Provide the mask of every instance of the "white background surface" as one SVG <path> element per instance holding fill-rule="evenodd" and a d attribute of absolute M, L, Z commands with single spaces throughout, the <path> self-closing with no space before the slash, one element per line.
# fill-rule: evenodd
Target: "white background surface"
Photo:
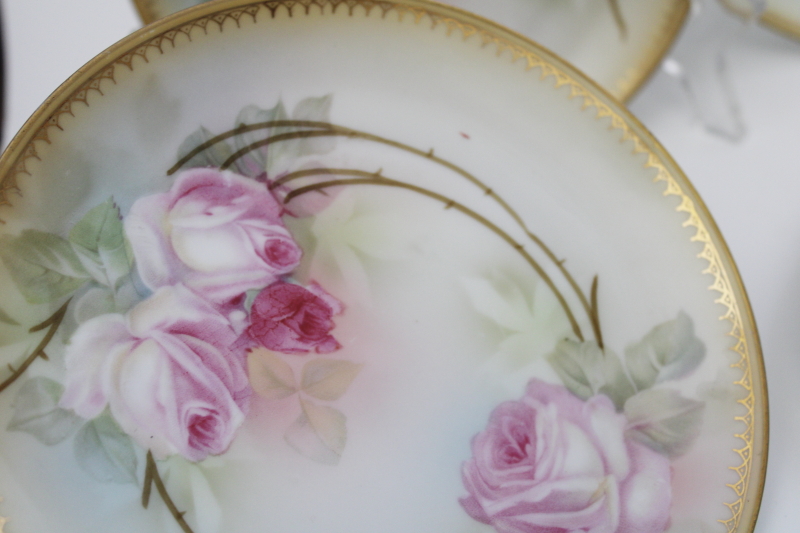
<path fill-rule="evenodd" d="M 797 531 L 800 520 L 800 455 L 795 451 L 800 440 L 800 246 L 800 41 L 793 41 L 757 26 L 736 31 L 728 55 L 732 85 L 739 99 L 747 131 L 742 141 L 732 142 L 708 133 L 696 116 L 680 83 L 660 70 L 631 103 L 630 108 L 659 139 L 691 179 L 714 216 L 735 257 L 750 296 L 762 339 L 770 396 L 771 427 L 768 474 L 757 533 Z M 3 34 L 6 51 L 6 114 L 2 142 L 6 144 L 28 117 L 60 83 L 91 58 L 141 25 L 131 0 L 3 0 Z M 705 13 L 691 18 L 676 46 L 675 57 L 691 57 L 718 45 L 715 37 L 730 31 L 731 20 L 719 20 L 720 13 Z"/>

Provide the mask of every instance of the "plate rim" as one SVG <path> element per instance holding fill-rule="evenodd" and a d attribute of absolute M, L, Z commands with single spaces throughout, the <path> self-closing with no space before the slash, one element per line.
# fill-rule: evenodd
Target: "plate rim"
<path fill-rule="evenodd" d="M 652 76 L 677 39 L 688 18 L 691 6 L 691 0 L 669 0 L 672 5 L 665 9 L 664 22 L 654 31 L 654 35 L 647 47 L 647 51 L 638 62 L 629 66 L 625 73 L 616 79 L 613 86 L 605 89 L 623 103 L 632 99 Z M 151 9 L 155 0 L 132 0 L 142 21 L 146 26 L 160 20 Z M 508 32 L 519 33 L 508 28 L 501 24 Z M 532 37 L 522 36 L 537 42 Z M 430 0 L 435 3 L 440 3 L 436 0 Z M 486 18 L 479 15 L 475 15 L 481 18 Z"/>
<path fill-rule="evenodd" d="M 0 207 L 11 206 L 8 194 L 20 190 L 17 180 L 22 175 L 31 175 L 26 166 L 27 161 L 38 158 L 36 142 L 50 144 L 48 132 L 52 126 L 60 130 L 59 118 L 65 114 L 72 115 L 72 106 L 79 104 L 90 108 L 89 100 L 102 95 L 101 84 L 106 80 L 113 83 L 115 69 L 124 66 L 131 70 L 137 57 L 145 61 L 148 53 L 172 43 L 181 33 L 188 37 L 199 21 L 216 22 L 220 30 L 229 19 L 238 22 L 238 17 L 249 15 L 255 18 L 262 7 L 268 9 L 292 6 L 303 9 L 312 4 L 321 8 L 340 5 L 395 10 L 401 16 L 409 13 L 459 30 L 466 36 L 466 28 L 473 30 L 498 48 L 498 56 L 510 51 L 514 64 L 521 59 L 527 60 L 526 69 L 543 68 L 542 77 L 556 77 L 555 88 L 570 85 L 569 99 L 580 98 L 584 102 L 580 112 L 594 114 L 595 120 L 611 118 L 611 129 L 621 132 L 620 142 L 633 144 L 633 152 L 648 155 L 644 166 L 658 170 L 656 181 L 666 181 L 666 189 L 663 194 L 679 196 L 682 201 L 677 210 L 688 214 L 683 226 L 693 226 L 697 232 L 692 241 L 704 242 L 704 251 L 699 256 L 709 262 L 709 268 L 703 272 L 713 274 L 716 282 L 708 288 L 721 293 L 717 301 L 729 309 L 720 319 L 728 319 L 732 325 L 730 336 L 738 340 L 730 349 L 740 355 L 744 377 L 736 383 L 750 392 L 746 399 L 738 402 L 748 408 L 747 416 L 735 418 L 747 424 L 747 430 L 734 436 L 746 442 L 745 448 L 734 450 L 742 459 L 742 465 L 730 468 L 739 474 L 739 482 L 729 485 L 740 498 L 726 505 L 733 516 L 723 521 L 729 533 L 752 533 L 761 506 L 766 475 L 769 437 L 769 402 L 763 354 L 757 326 L 746 290 L 733 257 L 714 219 L 692 183 L 665 149 L 637 118 L 603 88 L 560 57 L 533 41 L 483 17 L 429 0 L 325 0 L 217 0 L 181 11 L 142 28 L 117 42 L 88 62 L 57 88 L 25 123 L 0 157 Z"/>
<path fill-rule="evenodd" d="M 775 31 L 785 36 L 796 40 L 800 40 L 800 20 L 793 19 L 782 14 L 779 10 L 768 5 L 759 19 L 759 23 L 764 25 Z M 741 17 L 747 18 L 747 12 L 734 4 L 731 0 L 721 0 L 723 5 L 732 12 Z"/>

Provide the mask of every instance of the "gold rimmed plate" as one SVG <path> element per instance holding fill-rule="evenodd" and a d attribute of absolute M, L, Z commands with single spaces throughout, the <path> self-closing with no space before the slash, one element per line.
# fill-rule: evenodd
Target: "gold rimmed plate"
<path fill-rule="evenodd" d="M 583 71 L 621 101 L 626 101 L 634 95 L 656 68 L 678 34 L 688 14 L 689 0 L 614 0 L 591 2 L 579 0 L 561 0 L 554 2 L 547 0 L 443 0 L 445 4 L 454 5 L 495 21 L 544 45 Z M 134 0 L 143 22 L 149 23 L 186 8 L 202 3 L 205 0 Z M 304 6 L 316 5 L 316 2 L 300 2 Z"/>
<path fill-rule="evenodd" d="M 759 20 L 764 24 L 786 35 L 800 40 L 800 3 L 793 0 L 768 0 Z M 741 15 L 747 15 L 752 12 L 752 6 L 747 0 L 723 0 L 723 4 L 733 11 Z"/>
<path fill-rule="evenodd" d="M 744 289 L 722 238 L 695 190 L 664 150 L 616 100 L 550 52 L 484 19 L 433 2 L 249 2 L 229 0 L 190 9 L 131 35 L 75 73 L 32 117 L 0 160 L 0 294 L 0 498 L 0 512 L 14 532 L 97 531 L 113 522 L 118 531 L 249 532 L 258 527 L 282 532 L 423 531 L 687 531 L 752 532 L 762 492 L 766 457 L 767 400 L 759 340 Z"/>

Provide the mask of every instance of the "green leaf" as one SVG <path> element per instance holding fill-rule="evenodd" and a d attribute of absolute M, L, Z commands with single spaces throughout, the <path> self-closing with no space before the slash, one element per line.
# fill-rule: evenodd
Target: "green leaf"
<path fill-rule="evenodd" d="M 301 400 L 303 412 L 297 420 L 286 432 L 285 439 L 289 445 L 304 456 L 321 463 L 334 465 L 338 464 L 346 444 L 346 418 L 344 414 L 334 408 L 317 405 L 309 401 Z"/>
<path fill-rule="evenodd" d="M 587 399 L 597 394 L 604 394 L 612 400 L 618 410 L 621 410 L 626 400 L 636 392 L 625 373 L 621 362 L 618 356 L 609 350 L 601 350 L 595 341 L 589 341 L 581 343 L 567 339 L 558 343 L 555 350 L 547 356 L 548 361 L 561 378 L 565 386 L 574 394 L 583 399 Z"/>
<path fill-rule="evenodd" d="M 328 401 L 336 400 L 345 392 L 361 369 L 363 365 L 344 360 L 318 359 L 309 362 L 303 367 L 302 386 L 303 392 L 317 399 Z"/>
<path fill-rule="evenodd" d="M 516 332 L 524 332 L 533 328 L 535 321 L 533 317 L 532 308 L 521 287 L 507 280 L 500 282 L 494 282 L 482 277 L 462 277 L 461 282 L 466 291 L 474 309 L 480 314 L 494 322 L 502 328 Z"/>
<path fill-rule="evenodd" d="M 677 391 L 666 389 L 647 389 L 628 399 L 623 408 L 629 424 L 625 435 L 671 458 L 675 458 L 685 453 L 699 434 L 702 426 L 704 403 L 682 397 Z"/>
<path fill-rule="evenodd" d="M 242 174 L 254 176 L 267 171 L 273 161 L 283 152 L 290 141 L 285 141 L 251 150 L 236 162 Z M 247 106 L 241 110 L 236 119 L 236 126 L 283 120 L 288 120 L 288 115 L 282 102 L 280 100 L 273 108 L 265 110 L 253 105 Z M 264 128 L 236 135 L 233 139 L 235 150 L 239 151 L 266 139 L 279 134 L 293 131 L 293 128 Z"/>
<path fill-rule="evenodd" d="M 292 118 L 295 120 L 325 122 L 329 122 L 329 115 L 333 99 L 333 95 L 329 94 L 321 97 L 310 97 L 300 101 L 295 107 L 292 113 Z M 335 148 L 336 138 L 332 136 L 328 137 L 320 137 L 304 139 L 297 142 L 294 148 L 296 157 L 307 155 L 320 154 L 324 154 L 331 151 Z"/>
<path fill-rule="evenodd" d="M 263 348 L 257 348 L 249 352 L 247 360 L 249 378 L 253 390 L 262 397 L 272 400 L 288 397 L 297 391 L 294 374 L 290 366 L 275 353 Z"/>
<path fill-rule="evenodd" d="M 182 166 L 184 168 L 215 167 L 219 167 L 224 163 L 233 152 L 229 144 L 225 140 L 214 144 L 194 156 Z M 201 127 L 185 139 L 178 149 L 178 159 L 182 158 L 193 150 L 214 137 L 212 133 L 204 127 Z"/>
<path fill-rule="evenodd" d="M 56 235 L 36 230 L 25 230 L 17 237 L 5 236 L 0 239 L 0 256 L 23 297 L 30 303 L 37 304 L 50 302 L 73 292 L 91 278 L 68 241 Z"/>
<path fill-rule="evenodd" d="M 102 482 L 123 484 L 130 483 L 137 484 L 136 472 L 138 462 L 133 443 L 130 437 L 122 431 L 109 414 L 103 414 L 83 426 L 76 436 L 74 444 L 74 449 L 77 462 L 85 471 L 95 479 Z"/>
<path fill-rule="evenodd" d="M 70 411 L 58 407 L 58 403 L 64 390 L 62 385 L 50 379 L 42 377 L 37 377 L 25 381 L 20 388 L 13 403 L 14 414 L 8 426 L 8 431 L 19 431 L 28 433 L 44 444 L 50 446 L 60 443 L 73 433 L 82 424 L 82 419 Z"/>
<path fill-rule="evenodd" d="M 693 323 L 690 317 L 681 311 L 675 320 L 663 323 L 653 328 L 639 343 L 629 346 L 625 351 L 625 359 L 629 373 L 637 390 L 645 390 L 655 384 L 685 376 L 697 368 L 705 357 L 705 347 L 702 341 L 695 336 Z"/>
<path fill-rule="evenodd" d="M 0 322 L 10 325 L 15 326 L 19 326 L 20 324 L 9 315 L 1 308 L 0 309 Z"/>
<path fill-rule="evenodd" d="M 90 210 L 70 231 L 69 240 L 81 261 L 93 278 L 101 284 L 113 289 L 117 287 L 124 276 L 129 273 L 133 262 L 133 256 L 125 238 L 123 225 L 119 209 L 110 197 L 107 201 Z"/>

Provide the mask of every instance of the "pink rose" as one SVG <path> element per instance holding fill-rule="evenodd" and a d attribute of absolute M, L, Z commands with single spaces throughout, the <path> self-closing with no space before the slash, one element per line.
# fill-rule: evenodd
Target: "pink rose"
<path fill-rule="evenodd" d="M 182 283 L 211 301 L 219 303 L 235 298 L 248 290 L 264 287 L 296 268 L 303 253 L 281 221 L 282 207 L 265 185 L 227 171 L 200 168 L 186 171 L 178 176 L 169 192 L 142 197 L 134 203 L 125 221 L 125 228 L 136 258 L 138 271 L 146 285 L 152 289 Z"/>
<path fill-rule="evenodd" d="M 185 287 L 179 286 L 160 288 L 151 297 L 137 305 L 125 316 L 118 314 L 101 315 L 82 324 L 73 336 L 66 352 L 66 386 L 60 404 L 87 419 L 95 418 L 108 406 L 115 420 L 135 441 L 161 458 L 177 453 L 192 461 L 200 461 L 210 454 L 217 455 L 226 451 L 244 418 L 244 412 L 251 391 L 245 369 L 244 349 L 236 349 L 238 337 L 228 321 L 209 303 Z"/>
<path fill-rule="evenodd" d="M 335 325 L 331 317 L 342 312 L 343 305 L 316 283 L 312 282 L 308 288 L 285 282 L 277 282 L 260 292 L 254 301 L 251 310 L 251 324 L 247 331 L 250 337 L 268 349 L 289 354 L 302 354 L 313 350 L 318 353 L 329 353 L 342 347 L 330 333 Z"/>
<path fill-rule="evenodd" d="M 604 395 L 597 395 L 584 402 L 562 387 L 532 379 L 522 400 L 502 403 L 491 415 L 487 428 L 472 441 L 473 457 L 463 465 L 463 482 L 470 495 L 460 500 L 462 506 L 475 520 L 494 526 L 499 533 L 661 533 L 668 527 L 671 499 L 671 473 L 668 458 L 625 437 L 626 418 L 616 412 L 610 399 Z"/>

